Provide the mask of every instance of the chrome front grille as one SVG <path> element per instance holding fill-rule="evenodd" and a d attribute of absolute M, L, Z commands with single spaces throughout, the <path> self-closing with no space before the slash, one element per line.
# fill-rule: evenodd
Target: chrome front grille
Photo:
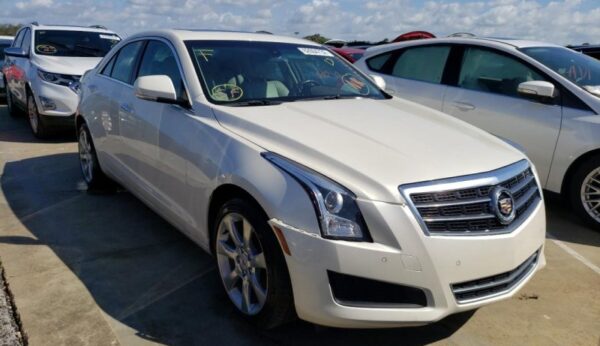
<path fill-rule="evenodd" d="M 533 173 L 527 161 L 523 160 L 514 164 L 494 171 L 468 176 L 414 184 L 404 185 L 399 188 L 401 192 L 407 200 L 418 217 L 426 233 L 433 235 L 477 235 L 506 233 L 511 231 L 524 220 L 541 200 L 540 192 Z M 508 224 L 499 218 L 491 195 L 498 186 L 505 188 L 512 193 L 516 215 L 513 221 Z"/>
<path fill-rule="evenodd" d="M 537 264 L 540 250 L 538 250 L 524 262 L 516 268 L 510 271 L 500 274 L 471 281 L 453 284 L 451 286 L 452 291 L 458 303 L 467 303 L 487 298 L 510 291 L 516 286 L 533 271 Z"/>

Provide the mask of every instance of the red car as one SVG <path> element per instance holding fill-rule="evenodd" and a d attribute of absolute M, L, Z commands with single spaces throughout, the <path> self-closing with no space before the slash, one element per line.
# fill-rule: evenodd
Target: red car
<path fill-rule="evenodd" d="M 365 51 L 366 50 L 362 49 L 347 47 L 338 48 L 334 47 L 330 47 L 330 49 L 334 51 L 343 57 L 350 62 L 353 63 L 361 58 Z"/>

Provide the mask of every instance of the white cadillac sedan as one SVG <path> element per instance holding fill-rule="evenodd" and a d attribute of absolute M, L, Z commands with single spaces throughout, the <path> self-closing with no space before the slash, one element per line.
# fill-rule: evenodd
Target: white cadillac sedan
<path fill-rule="evenodd" d="M 544 205 L 537 174 L 531 162 L 520 152 L 499 139 L 461 121 L 415 103 L 391 97 L 351 65 L 321 46 L 303 40 L 263 34 L 171 30 L 140 33 L 123 41 L 81 79 L 81 98 L 76 117 L 82 173 L 90 188 L 99 188 L 116 180 L 215 257 L 225 291 L 238 311 L 261 327 L 273 327 L 295 316 L 322 325 L 345 327 L 387 327 L 432 323 L 450 314 L 476 308 L 514 295 L 545 263 L 543 249 L 545 234 Z"/>

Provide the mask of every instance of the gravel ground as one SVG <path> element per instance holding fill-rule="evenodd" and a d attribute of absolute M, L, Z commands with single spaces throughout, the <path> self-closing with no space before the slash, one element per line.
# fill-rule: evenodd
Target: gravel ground
<path fill-rule="evenodd" d="M 24 345 L 19 328 L 15 320 L 7 289 L 4 280 L 4 274 L 2 269 L 0 266 L 0 345 L 5 346 L 13 346 Z"/>

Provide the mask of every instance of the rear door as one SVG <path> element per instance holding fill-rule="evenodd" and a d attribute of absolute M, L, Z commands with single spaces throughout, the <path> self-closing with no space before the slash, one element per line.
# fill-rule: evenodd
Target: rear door
<path fill-rule="evenodd" d="M 396 96 L 420 103 L 438 110 L 442 110 L 442 102 L 446 88 L 444 76 L 444 70 L 450 55 L 451 47 L 447 45 L 427 45 L 423 46 L 413 46 L 382 54 L 366 60 L 367 68 L 376 72 L 386 80 L 386 91 Z"/>
<path fill-rule="evenodd" d="M 140 143 L 139 139 L 142 127 L 134 113 L 132 105 L 135 98 L 133 94 L 133 80 L 141 52 L 146 41 L 139 40 L 130 43 L 122 47 L 117 54 L 113 64 L 111 61 L 107 66 L 112 64 L 110 74 L 111 100 L 115 103 L 109 107 L 113 109 L 111 117 L 114 121 L 118 123 L 118 133 L 119 145 L 114 147 L 113 153 L 126 172 L 124 179 L 131 180 L 133 184 L 137 184 L 139 180 L 137 176 L 139 164 L 138 155 Z"/>
<path fill-rule="evenodd" d="M 536 166 L 543 184 L 546 183 L 561 125 L 562 109 L 558 98 L 550 102 L 529 98 L 521 95 L 516 91 L 521 82 L 537 80 L 554 82 L 542 73 L 517 57 L 508 53 L 485 47 L 466 46 L 459 48 L 463 51 L 462 58 L 457 61 L 460 69 L 457 81 L 455 86 L 449 86 L 444 100 L 443 111 L 464 120 L 501 138 L 509 140 L 521 146 Z M 558 84 L 554 83 L 558 89 Z"/>

